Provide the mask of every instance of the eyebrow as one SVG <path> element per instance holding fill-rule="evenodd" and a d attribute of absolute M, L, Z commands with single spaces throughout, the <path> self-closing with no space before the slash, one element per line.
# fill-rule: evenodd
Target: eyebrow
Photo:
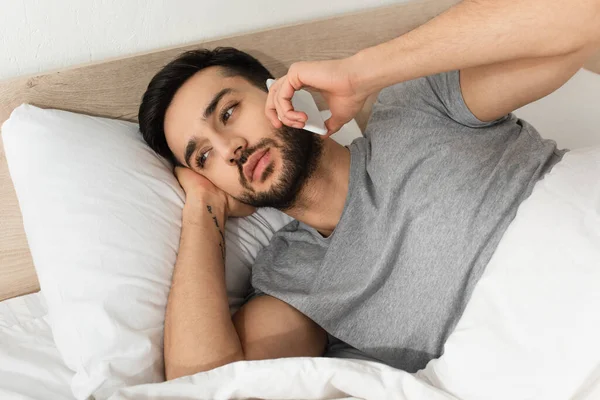
<path fill-rule="evenodd" d="M 188 142 L 185 149 L 184 159 L 188 167 L 191 168 L 190 163 L 190 158 L 191 156 L 194 152 L 196 148 L 197 144 L 197 139 L 196 137 L 192 137 Z"/>
<path fill-rule="evenodd" d="M 221 99 L 226 95 L 230 93 L 236 91 L 231 88 L 225 88 L 217 93 L 206 107 L 202 117 L 205 120 L 211 117 L 211 116 L 215 111 Z M 192 137 L 188 142 L 185 149 L 184 158 L 186 165 L 191 168 L 190 163 L 190 159 L 192 155 L 195 151 L 197 146 L 197 137 Z"/>
<path fill-rule="evenodd" d="M 234 91 L 234 89 L 230 88 L 225 88 L 218 92 L 213 98 L 206 108 L 203 114 L 203 119 L 207 119 L 213 114 L 217 107 L 220 100 L 226 95 Z"/>

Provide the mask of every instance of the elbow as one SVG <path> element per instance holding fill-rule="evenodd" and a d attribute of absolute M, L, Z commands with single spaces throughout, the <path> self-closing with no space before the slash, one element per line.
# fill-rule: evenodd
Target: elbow
<path fill-rule="evenodd" d="M 180 366 L 175 366 L 171 364 L 165 363 L 165 379 L 168 381 L 176 379 L 184 376 L 191 375 L 201 371 L 188 371 L 188 369 Z"/>
<path fill-rule="evenodd" d="M 165 364 L 165 380 L 169 381 L 183 377 L 198 374 L 196 373 L 206 372 L 214 368 L 201 365 L 191 365 L 189 366 L 183 365 Z M 216 368 L 220 365 L 213 367 Z"/>
<path fill-rule="evenodd" d="M 190 359 L 186 357 L 180 357 L 174 358 L 165 354 L 165 377 L 167 381 L 176 379 L 182 377 L 204 372 L 235 362 L 244 360 L 243 354 L 239 353 L 235 353 L 219 359 L 215 360 Z"/>

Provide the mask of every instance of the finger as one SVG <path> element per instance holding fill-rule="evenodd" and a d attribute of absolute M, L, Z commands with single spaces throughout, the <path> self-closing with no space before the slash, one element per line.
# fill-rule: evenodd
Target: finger
<path fill-rule="evenodd" d="M 281 127 L 281 122 L 289 126 L 297 127 L 293 122 L 302 122 L 302 127 L 308 118 L 307 115 L 303 112 L 293 110 L 287 110 L 287 112 L 281 112 L 286 106 L 281 102 L 280 95 L 280 88 L 283 82 L 285 82 L 285 76 L 275 82 L 271 87 L 269 94 L 271 101 L 269 105 L 269 110 L 267 113 L 268 117 L 274 119 L 270 122 L 277 128 Z"/>
<path fill-rule="evenodd" d="M 188 190 L 186 186 L 187 186 L 185 178 L 185 168 L 183 167 L 176 167 L 174 172 L 179 184 L 186 194 Z"/>
<path fill-rule="evenodd" d="M 265 114 L 271 123 L 275 128 L 281 128 L 282 124 L 280 120 L 278 119 L 277 114 L 276 108 L 274 102 L 276 91 L 276 81 L 271 87 L 268 93 L 267 100 L 265 106 Z"/>
<path fill-rule="evenodd" d="M 343 125 L 342 121 L 337 120 L 332 117 L 331 117 L 325 121 L 325 125 L 327 129 L 327 134 L 324 136 L 328 137 L 340 130 Z"/>
<path fill-rule="evenodd" d="M 296 120 L 300 122 L 305 122 L 308 120 L 308 116 L 305 112 L 299 111 L 293 111 L 295 112 L 297 117 Z"/>
<path fill-rule="evenodd" d="M 277 128 L 281 128 L 282 127 L 282 123 L 278 118 L 277 114 L 275 110 L 268 110 L 266 113 L 267 117 L 273 126 L 273 127 Z"/>
<path fill-rule="evenodd" d="M 292 81 L 290 81 L 290 77 L 289 73 L 270 86 L 275 89 L 273 94 L 274 100 L 273 100 L 276 110 L 278 116 L 283 120 L 283 117 L 296 121 L 304 123 L 308 118 L 304 112 L 297 111 L 293 109 L 293 104 L 291 100 L 297 90 L 301 89 L 302 85 L 297 77 Z M 289 70 L 293 71 L 298 69 L 293 66 Z"/>
<path fill-rule="evenodd" d="M 294 96 L 295 92 L 302 89 L 303 85 L 297 74 L 298 68 L 297 68 L 298 62 L 291 67 L 286 76 L 286 79 L 282 80 L 279 92 L 275 99 L 278 103 L 279 115 L 285 115 L 287 118 L 301 122 L 307 121 L 308 117 L 306 113 L 293 109 L 292 97 Z"/>
<path fill-rule="evenodd" d="M 286 117 L 290 119 L 298 119 L 294 117 L 294 109 L 291 100 L 296 90 L 290 83 L 288 79 L 282 79 L 281 85 L 278 87 L 277 92 L 275 98 L 275 105 L 277 109 L 277 112 L 280 117 Z"/>
<path fill-rule="evenodd" d="M 276 82 L 271 85 L 271 90 L 273 91 L 273 95 L 276 111 L 275 116 L 279 122 L 279 128 L 282 124 L 288 126 L 297 127 L 297 121 L 293 119 L 286 117 L 284 113 L 279 112 L 280 108 L 280 105 L 278 105 L 279 96 L 278 95 L 280 91 L 281 83 L 285 81 L 285 76 Z"/>
<path fill-rule="evenodd" d="M 289 69 L 287 75 L 286 75 L 288 83 L 292 86 L 294 91 L 302 89 L 305 85 L 305 84 L 300 77 L 300 71 L 305 70 L 308 64 L 305 62 L 297 62 L 292 64 Z"/>
<path fill-rule="evenodd" d="M 281 101 L 276 105 L 277 109 L 277 115 L 281 118 L 282 122 L 284 119 L 302 123 L 303 124 L 308 118 L 305 112 L 297 111 L 292 108 L 290 109 L 285 101 Z"/>
<path fill-rule="evenodd" d="M 312 64 L 305 62 L 297 62 L 291 65 L 286 76 L 286 80 L 289 85 L 294 90 L 290 92 L 292 97 L 295 93 L 295 92 L 307 86 L 305 82 L 301 79 L 300 75 L 303 70 L 305 76 L 308 68 L 309 71 L 311 69 L 307 67 Z M 293 107 L 291 110 L 287 110 L 286 116 L 291 119 L 294 119 L 300 122 L 306 122 L 308 118 L 307 114 L 298 110 L 294 110 Z"/>
<path fill-rule="evenodd" d="M 265 113 L 271 124 L 276 128 L 281 128 L 282 124 L 282 123 L 279 119 L 276 111 L 273 107 L 269 109 L 265 109 Z"/>
<path fill-rule="evenodd" d="M 287 126 L 293 127 L 296 128 L 301 128 L 305 125 L 303 124 L 305 123 L 290 119 L 285 116 L 282 116 L 281 118 L 281 122 Z"/>
<path fill-rule="evenodd" d="M 174 173 L 178 180 L 179 180 L 180 176 L 182 172 L 185 168 L 184 167 L 176 166 L 174 169 Z"/>
<path fill-rule="evenodd" d="M 288 110 L 285 115 L 287 118 L 300 122 L 305 122 L 308 118 L 305 112 L 294 110 Z"/>

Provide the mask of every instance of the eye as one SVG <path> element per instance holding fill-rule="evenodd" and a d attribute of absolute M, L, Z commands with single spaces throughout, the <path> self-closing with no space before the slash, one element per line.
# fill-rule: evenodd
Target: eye
<path fill-rule="evenodd" d="M 232 116 L 234 110 L 238 105 L 240 103 L 236 103 L 230 107 L 225 109 L 224 110 L 221 114 L 221 122 L 224 124 L 226 124 L 231 116 Z"/>
<path fill-rule="evenodd" d="M 204 168 L 205 163 L 211 151 L 212 150 L 210 150 L 203 152 L 199 152 L 196 158 L 196 166 L 201 169 Z"/>

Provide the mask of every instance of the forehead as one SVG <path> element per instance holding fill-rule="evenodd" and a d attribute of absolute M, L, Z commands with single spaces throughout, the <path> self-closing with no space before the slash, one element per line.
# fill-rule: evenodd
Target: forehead
<path fill-rule="evenodd" d="M 198 136 L 204 122 L 202 116 L 206 107 L 217 93 L 226 88 L 234 89 L 236 95 L 246 95 L 255 91 L 261 91 L 243 78 L 238 76 L 227 76 L 220 67 L 214 66 L 202 70 L 192 76 L 178 89 L 166 111 L 164 122 L 164 129 L 168 145 L 178 159 L 181 159 L 182 150 L 192 136 Z"/>
<path fill-rule="evenodd" d="M 166 112 L 165 119 L 165 124 L 170 120 L 178 120 L 186 116 L 189 111 L 194 110 L 197 114 L 200 106 L 206 107 L 216 93 L 225 88 L 230 88 L 241 91 L 247 89 L 247 83 L 243 78 L 226 76 L 220 67 L 209 67 L 198 72 L 188 79 L 176 92 Z"/>

